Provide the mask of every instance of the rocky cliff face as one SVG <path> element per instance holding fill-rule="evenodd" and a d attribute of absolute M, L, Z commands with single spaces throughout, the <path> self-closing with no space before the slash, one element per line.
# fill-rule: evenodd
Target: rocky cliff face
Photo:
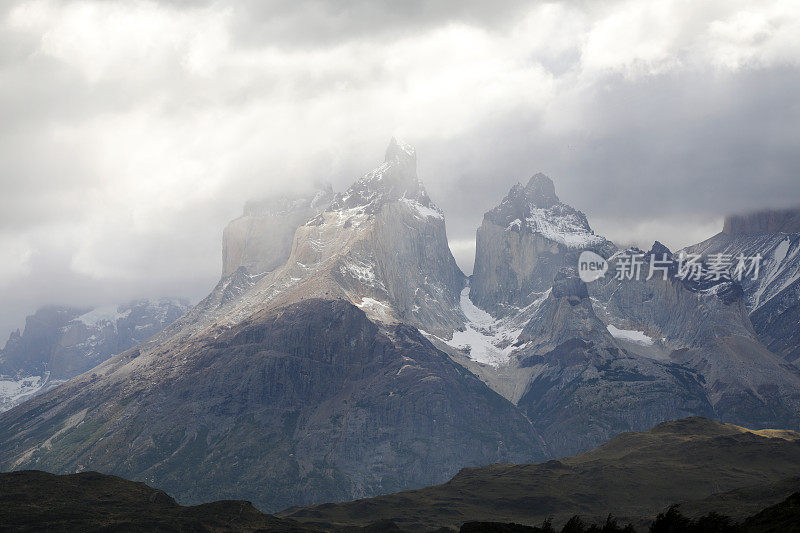
<path fill-rule="evenodd" d="M 252 275 L 266 273 L 284 264 L 290 254 L 293 238 L 297 228 L 324 210 L 333 198 L 333 191 L 329 185 L 305 195 L 283 196 L 246 204 L 242 216 L 230 222 L 223 232 L 223 278 L 232 275 L 238 268 L 243 267 Z"/>
<path fill-rule="evenodd" d="M 259 313 L 235 327 L 194 339 L 175 352 L 143 355 L 136 349 L 110 360 L 94 370 L 7 413 L 0 424 L 0 464 L 3 469 L 37 468 L 61 473 L 90 469 L 148 481 L 188 503 L 235 496 L 251 500 L 262 509 L 273 510 L 295 504 L 349 499 L 437 483 L 447 479 L 463 467 L 501 461 L 528 461 L 545 456 L 540 440 L 527 419 L 511 405 L 405 324 L 380 329 L 359 309 L 347 302 L 311 299 L 276 310 Z"/>
<path fill-rule="evenodd" d="M 91 309 L 81 309 L 66 307 L 46 307 L 27 317 L 24 332 L 13 332 L 0 354 L 0 410 L 6 410 L 54 385 L 64 381 L 90 369 L 117 353 L 124 351 L 152 337 L 183 314 L 189 306 L 186 301 L 167 299 L 134 301 L 122 305 Z"/>
<path fill-rule="evenodd" d="M 798 329 L 800 322 L 800 235 L 799 210 L 767 211 L 743 216 L 728 217 L 722 232 L 701 243 L 687 248 L 685 252 L 706 255 L 723 253 L 735 258 L 741 254 L 748 257 L 761 256 L 761 264 L 757 275 L 747 275 L 740 283 L 751 320 L 760 338 L 771 351 L 800 367 L 800 347 Z"/>
<path fill-rule="evenodd" d="M 443 214 L 428 196 L 416 173 L 416 154 L 412 148 L 392 139 L 383 164 L 360 178 L 347 190 L 337 195 L 327 209 L 298 228 L 295 233 L 289 257 L 282 266 L 262 276 L 251 276 L 251 287 L 235 301 L 218 307 L 205 321 L 195 322 L 192 331 L 198 331 L 215 321 L 234 324 L 263 308 L 280 306 L 310 298 L 342 298 L 362 308 L 374 320 L 389 324 L 404 322 L 447 337 L 465 322 L 457 301 L 466 279 L 458 268 L 448 246 Z"/>
<path fill-rule="evenodd" d="M 558 200 L 552 180 L 542 174 L 535 174 L 526 185 L 516 184 L 497 207 L 486 213 L 476 236 L 476 255 L 470 294 L 470 299 L 481 308 L 497 314 L 510 314 L 530 304 L 545 291 L 549 289 L 558 270 L 565 266 L 575 266 L 581 250 L 592 250 L 607 258 L 615 249 L 613 244 L 592 231 L 584 214 Z"/>

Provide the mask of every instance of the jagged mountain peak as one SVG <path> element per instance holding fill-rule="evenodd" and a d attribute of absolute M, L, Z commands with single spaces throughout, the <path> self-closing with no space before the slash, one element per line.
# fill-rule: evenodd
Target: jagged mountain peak
<path fill-rule="evenodd" d="M 670 249 L 660 241 L 656 240 L 653 244 L 648 254 L 651 255 L 655 254 L 659 258 L 665 255 L 668 257 L 672 257 L 672 253 Z"/>
<path fill-rule="evenodd" d="M 414 147 L 392 138 L 387 148 L 384 162 L 378 167 L 364 175 L 345 191 L 337 195 L 330 207 L 330 211 L 337 211 L 361 208 L 368 214 L 375 213 L 385 203 L 403 198 L 419 203 L 423 207 L 433 209 L 440 215 L 441 212 L 430 199 L 417 175 L 417 162 Z"/>
<path fill-rule="evenodd" d="M 579 277 L 574 268 L 562 266 L 555 275 L 550 293 L 520 334 L 518 342 L 526 343 L 525 352 L 542 353 L 555 348 L 565 342 L 575 338 L 597 342 L 613 343 L 604 325 L 594 312 L 586 284 Z"/>
<path fill-rule="evenodd" d="M 506 315 L 529 305 L 551 286 L 557 272 L 562 266 L 576 266 L 579 254 L 584 250 L 591 250 L 606 258 L 612 255 L 616 249 L 615 245 L 603 237 L 595 234 L 583 213 L 559 200 L 552 180 L 541 172 L 529 178 L 527 185 L 520 183 L 513 186 L 500 204 L 485 213 L 483 222 L 477 233 L 475 262 L 470 299 L 482 309 Z"/>
<path fill-rule="evenodd" d="M 396 160 L 401 161 L 406 160 L 416 162 L 416 151 L 414 147 L 402 141 L 392 137 L 386 150 L 385 158 L 385 162 L 395 161 Z"/>
<path fill-rule="evenodd" d="M 555 190 L 555 186 L 553 182 L 549 177 L 542 173 L 538 173 L 531 177 L 524 189 L 526 196 L 531 203 L 537 207 L 544 208 L 548 208 L 560 202 Z"/>
<path fill-rule="evenodd" d="M 367 311 L 370 317 L 385 323 L 404 321 L 433 332 L 446 335 L 464 322 L 457 302 L 465 281 L 447 245 L 444 215 L 429 198 L 416 174 L 416 159 L 412 148 L 393 139 L 387 150 L 387 160 L 355 181 L 345 192 L 339 193 L 327 208 L 321 209 L 291 228 L 291 237 L 279 257 L 271 253 L 270 258 L 281 259 L 276 269 L 247 268 L 248 274 L 269 273 L 262 279 L 250 281 L 239 297 L 241 305 L 220 300 L 228 311 L 214 310 L 209 317 L 226 313 L 224 320 L 236 323 L 255 309 L 283 305 L 312 297 L 345 299 Z M 259 249 L 275 250 L 264 241 Z"/>
<path fill-rule="evenodd" d="M 560 201 L 556 194 L 553 180 L 541 173 L 536 173 L 524 187 L 521 182 L 513 186 L 500 204 L 485 214 L 485 219 L 510 231 L 525 232 L 539 234 L 547 239 L 572 249 L 597 247 L 608 241 L 602 237 L 594 234 L 584 213 Z"/>

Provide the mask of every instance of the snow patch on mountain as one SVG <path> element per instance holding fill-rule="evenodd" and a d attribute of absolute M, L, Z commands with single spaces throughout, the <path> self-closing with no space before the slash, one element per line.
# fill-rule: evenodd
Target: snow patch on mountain
<path fill-rule="evenodd" d="M 50 374 L 47 372 L 42 376 L 30 376 L 16 379 L 5 377 L 0 378 L 0 413 L 19 404 L 27 398 L 36 394 L 44 388 L 48 383 Z"/>
<path fill-rule="evenodd" d="M 607 325 L 607 329 L 611 335 L 615 338 L 631 342 L 645 346 L 651 346 L 655 343 L 654 339 L 648 336 L 643 332 L 636 330 L 629 330 L 618 328 L 611 324 Z"/>
<path fill-rule="evenodd" d="M 531 214 L 526 219 L 527 225 L 534 233 L 538 233 L 548 239 L 572 249 L 592 247 L 603 243 L 605 239 L 594 234 L 587 226 L 585 219 L 573 212 L 563 209 L 559 204 L 548 209 L 531 207 Z"/>
<path fill-rule="evenodd" d="M 391 321 L 392 311 L 389 305 L 369 297 L 362 297 L 361 302 L 354 304 L 363 310 L 370 316 L 382 321 Z"/>
<path fill-rule="evenodd" d="M 465 325 L 463 331 L 454 331 L 452 339 L 443 341 L 453 347 L 467 352 L 469 357 L 476 362 L 494 366 L 507 364 L 514 349 L 514 344 L 523 330 L 515 328 L 507 322 L 493 318 L 490 314 L 476 306 L 469 298 L 470 287 L 466 287 L 462 291 L 460 297 L 460 307 L 468 321 Z"/>
<path fill-rule="evenodd" d="M 790 248 L 792 243 L 791 239 L 787 237 L 778 244 L 773 251 L 771 259 L 768 257 L 765 262 L 767 267 L 765 272 L 759 273 L 764 278 L 758 285 L 754 295 L 754 305 L 752 310 L 758 309 L 767 299 L 764 298 L 765 292 L 769 291 L 769 297 L 776 295 L 800 278 L 800 268 L 795 260 L 800 250 L 800 246 L 796 247 L 790 254 Z M 794 269 L 794 273 L 789 271 Z"/>
<path fill-rule="evenodd" d="M 363 285 L 375 288 L 385 289 L 383 282 L 376 274 L 376 265 L 371 262 L 367 262 L 359 260 L 354 260 L 349 258 L 344 261 L 339 270 L 342 275 L 348 276 L 356 280 Z"/>
<path fill-rule="evenodd" d="M 429 217 L 444 220 L 444 216 L 437 206 L 431 202 L 431 207 L 426 206 L 415 200 L 407 198 L 401 198 L 401 202 L 408 206 L 419 215 L 422 219 Z"/>

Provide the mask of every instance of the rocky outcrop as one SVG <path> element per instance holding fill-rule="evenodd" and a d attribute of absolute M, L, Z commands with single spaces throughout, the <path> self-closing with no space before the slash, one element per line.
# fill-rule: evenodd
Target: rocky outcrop
<path fill-rule="evenodd" d="M 592 231 L 584 214 L 559 201 L 552 180 L 543 174 L 535 174 L 526 185 L 516 184 L 499 205 L 485 214 L 483 222 L 476 235 L 476 255 L 471 285 L 470 298 L 479 307 L 499 315 L 512 314 L 536 300 L 543 292 L 549 289 L 558 270 L 565 266 L 575 266 L 581 250 L 592 250 L 607 258 L 616 249 L 612 243 Z"/>
<path fill-rule="evenodd" d="M 361 310 L 344 301 L 309 300 L 276 310 L 259 313 L 233 328 L 196 338 L 176 352 L 146 356 L 133 351 L 120 355 L 94 370 L 3 415 L 0 425 L 0 469 L 38 469 L 68 473 L 86 468 L 146 481 L 188 503 L 237 497 L 252 500 L 260 509 L 273 510 L 296 504 L 350 499 L 443 482 L 463 467 L 510 461 L 528 461 L 546 456 L 538 436 L 528 421 L 514 407 L 434 347 L 413 328 L 401 324 L 381 330 Z"/>
<path fill-rule="evenodd" d="M 103 362 L 113 355 L 124 351 L 144 341 L 158 333 L 182 315 L 189 306 L 186 301 L 169 299 L 154 300 L 139 300 L 116 306 L 84 309 L 51 306 L 43 308 L 27 318 L 24 332 L 13 332 L 4 348 L 0 352 L 0 381 L 4 384 L 0 390 L 0 410 L 6 410 L 54 385 L 80 374 Z"/>
<path fill-rule="evenodd" d="M 244 267 L 250 275 L 266 273 L 284 264 L 289 256 L 294 235 L 297 228 L 324 210 L 333 198 L 333 191 L 329 185 L 304 195 L 281 196 L 246 204 L 242 216 L 230 222 L 223 232 L 223 278 L 230 276 L 239 268 Z"/>

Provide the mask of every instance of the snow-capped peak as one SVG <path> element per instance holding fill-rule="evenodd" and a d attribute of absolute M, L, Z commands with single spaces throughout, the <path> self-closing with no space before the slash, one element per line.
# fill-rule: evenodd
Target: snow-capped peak
<path fill-rule="evenodd" d="M 541 235 L 546 238 L 569 248 L 592 248 L 607 242 L 604 238 L 593 233 L 584 214 L 578 210 L 561 202 L 555 192 L 555 188 L 551 179 L 543 174 L 537 172 L 524 186 L 520 183 L 512 187 L 509 193 L 497 207 L 487 213 L 486 217 L 492 222 L 511 231 L 527 231 Z"/>

